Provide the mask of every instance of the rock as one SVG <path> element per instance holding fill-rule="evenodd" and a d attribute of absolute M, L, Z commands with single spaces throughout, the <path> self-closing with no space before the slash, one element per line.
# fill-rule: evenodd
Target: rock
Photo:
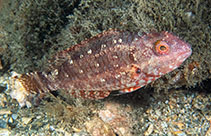
<path fill-rule="evenodd" d="M 26 125 L 31 122 L 33 117 L 24 117 L 22 118 L 22 122 L 25 126 Z"/>
<path fill-rule="evenodd" d="M 100 119 L 98 117 L 94 117 L 92 120 L 85 123 L 86 128 L 88 133 L 92 136 L 115 136 L 115 134 L 111 128 L 108 124 L 104 122 Z"/>
<path fill-rule="evenodd" d="M 126 107 L 126 108 L 119 104 L 111 102 L 105 104 L 104 109 L 100 110 L 98 113 L 99 117 L 106 123 L 109 124 L 114 131 L 114 132 L 120 136 L 131 136 L 132 134 L 130 132 L 133 125 L 133 123 L 128 113 L 129 111 L 130 113 L 131 109 L 130 107 Z"/>
<path fill-rule="evenodd" d="M 18 116 L 17 114 L 12 114 L 13 121 L 14 120 L 16 120 Z"/>

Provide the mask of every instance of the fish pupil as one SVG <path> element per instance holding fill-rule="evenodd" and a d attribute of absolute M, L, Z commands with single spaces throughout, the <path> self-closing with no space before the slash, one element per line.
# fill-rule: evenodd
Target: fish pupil
<path fill-rule="evenodd" d="M 166 49 L 167 48 L 163 45 L 161 45 L 160 48 L 161 51 L 165 51 Z"/>
<path fill-rule="evenodd" d="M 141 70 L 138 68 L 137 67 L 136 73 L 139 74 L 141 73 Z"/>

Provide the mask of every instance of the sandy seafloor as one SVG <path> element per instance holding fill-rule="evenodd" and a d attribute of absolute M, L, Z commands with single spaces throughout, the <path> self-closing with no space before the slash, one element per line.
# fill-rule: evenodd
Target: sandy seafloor
<path fill-rule="evenodd" d="M 85 103 L 89 108 L 89 112 L 84 107 L 85 105 L 80 102 L 76 103 L 78 105 L 68 105 L 60 103 L 44 102 L 38 107 L 28 108 L 30 109 L 24 108 L 20 109 L 15 101 L 11 101 L 6 92 L 1 94 L 0 127 L 0 135 L 25 135 L 44 136 L 48 135 L 57 136 L 57 135 L 64 136 L 102 136 L 130 136 L 153 135 L 158 135 L 181 136 L 192 135 L 211 136 L 211 126 L 210 122 L 211 118 L 210 105 L 211 99 L 211 95 L 203 92 L 199 92 L 196 90 L 172 90 L 167 94 L 155 94 L 152 92 L 137 92 L 132 95 L 141 95 L 138 99 L 133 96 L 127 97 L 127 101 L 125 96 L 110 98 L 102 101 Z M 82 119 L 81 117 L 85 115 Z"/>
<path fill-rule="evenodd" d="M 26 108 L 19 108 L 17 103 L 9 97 L 8 92 L 1 93 L 0 97 L 1 102 L 0 117 L 0 135 L 25 135 L 44 136 L 49 135 L 58 136 L 56 135 L 65 136 L 108 136 L 130 136 L 153 135 L 158 135 L 181 136 L 192 135 L 211 136 L 211 123 L 210 125 L 211 115 L 210 107 L 211 99 L 211 95 L 197 89 L 191 90 L 180 90 L 170 90 L 167 95 L 163 93 L 159 94 L 149 91 L 141 91 L 133 93 L 128 96 L 113 96 L 101 101 L 88 101 L 84 102 L 78 101 L 74 104 L 68 104 L 63 102 L 58 98 L 56 99 L 51 96 L 47 97 L 38 107 Z"/>
<path fill-rule="evenodd" d="M 211 82 L 210 77 L 211 71 L 210 62 L 210 32 L 211 18 L 209 14 L 211 2 L 205 1 L 176 1 L 172 2 L 162 1 L 147 2 L 139 0 L 127 1 L 113 0 L 115 1 L 96 1 L 92 0 L 88 1 L 79 1 L 75 0 L 71 1 L 58 1 L 38 0 L 33 2 L 29 0 L 18 1 L 12 1 L 0 0 L 0 77 L 0 136 L 7 136 L 11 135 L 22 136 L 45 136 L 49 135 L 56 136 L 140 136 L 144 135 L 161 136 L 165 135 L 172 136 L 183 136 L 190 135 L 211 136 Z M 9 94 L 10 90 L 5 83 L 13 70 L 19 73 L 24 73 L 35 70 L 41 70 L 50 54 L 56 52 L 58 48 L 63 49 L 79 42 L 109 28 L 116 28 L 128 30 L 134 30 L 141 26 L 146 31 L 152 29 L 173 31 L 177 35 L 181 36 L 192 45 L 193 54 L 180 68 L 147 86 L 133 93 L 119 96 L 114 95 L 102 100 L 94 101 L 88 100 L 74 99 L 59 90 L 55 92 L 48 93 L 39 105 L 28 108 L 24 107 L 19 107 L 17 101 L 12 99 Z M 128 16 L 131 14 L 137 14 L 137 16 Z M 142 5 L 145 3 L 148 7 Z"/>

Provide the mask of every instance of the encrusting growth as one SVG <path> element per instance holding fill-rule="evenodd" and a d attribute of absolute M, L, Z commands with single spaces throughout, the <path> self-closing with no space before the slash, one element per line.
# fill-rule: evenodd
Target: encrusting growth
<path fill-rule="evenodd" d="M 47 92 L 60 89 L 66 90 L 72 96 L 93 99 L 101 99 L 107 97 L 111 91 L 119 91 L 123 93 L 134 91 L 157 79 L 163 75 L 175 69 L 187 59 L 191 54 L 191 49 L 189 45 L 177 37 L 166 31 L 160 32 L 144 33 L 142 36 L 135 32 L 124 32 L 111 29 L 91 38 L 58 53 L 52 58 L 51 65 L 47 71 L 27 73 L 22 75 L 15 73 L 11 78 L 10 87 L 12 91 L 11 93 L 11 97 L 17 100 L 21 106 L 26 105 L 31 97 L 37 96 L 42 97 Z"/>

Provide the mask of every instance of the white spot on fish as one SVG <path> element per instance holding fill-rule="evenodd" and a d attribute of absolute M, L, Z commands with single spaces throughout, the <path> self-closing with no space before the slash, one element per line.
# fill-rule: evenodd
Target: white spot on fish
<path fill-rule="evenodd" d="M 48 75 L 44 72 L 42 72 L 42 76 L 43 74 L 47 79 Z M 27 73 L 26 73 L 27 75 L 29 74 Z M 36 71 L 35 74 L 37 73 Z"/>
<path fill-rule="evenodd" d="M 105 82 L 105 79 L 101 78 L 100 80 L 101 82 Z"/>
<path fill-rule="evenodd" d="M 118 75 L 115 75 L 115 78 L 119 78 L 120 77 L 119 73 Z"/>
<path fill-rule="evenodd" d="M 59 71 L 58 73 L 58 69 L 54 69 L 56 70 L 53 70 L 51 74 L 53 75 L 51 76 L 55 76 L 58 75 Z"/>
<path fill-rule="evenodd" d="M 152 82 L 152 80 L 148 80 L 147 83 L 147 84 Z"/>
<path fill-rule="evenodd" d="M 154 78 L 153 77 L 149 77 L 148 80 L 152 81 Z"/>
<path fill-rule="evenodd" d="M 122 39 L 121 38 L 117 41 L 120 43 L 122 43 Z"/>
<path fill-rule="evenodd" d="M 161 72 L 159 72 L 159 75 L 163 75 L 163 73 Z"/>
<path fill-rule="evenodd" d="M 137 83 L 133 82 L 129 84 L 126 84 L 127 87 L 132 87 L 136 85 L 136 84 Z"/>
<path fill-rule="evenodd" d="M 119 57 L 117 56 L 113 56 L 113 58 L 117 59 Z"/>
<path fill-rule="evenodd" d="M 154 80 L 158 79 L 160 77 L 155 77 Z"/>
<path fill-rule="evenodd" d="M 156 69 L 153 70 L 153 75 L 158 75 L 158 70 Z"/>
<path fill-rule="evenodd" d="M 83 58 L 83 55 L 80 55 L 80 58 Z"/>
<path fill-rule="evenodd" d="M 95 66 L 98 67 L 99 67 L 99 63 L 96 63 Z"/>
<path fill-rule="evenodd" d="M 72 64 L 73 64 L 73 60 L 70 60 L 69 63 Z"/>
<path fill-rule="evenodd" d="M 113 66 L 117 68 L 119 65 L 117 64 Z"/>
<path fill-rule="evenodd" d="M 152 77 L 147 78 L 150 80 L 151 80 L 154 78 Z"/>
<path fill-rule="evenodd" d="M 106 44 L 102 44 L 101 47 L 101 48 L 105 48 L 106 46 Z"/>
<path fill-rule="evenodd" d="M 66 73 L 63 75 L 68 78 L 70 76 Z"/>
<path fill-rule="evenodd" d="M 90 50 L 87 51 L 88 54 L 91 54 L 92 52 L 91 48 Z"/>
<path fill-rule="evenodd" d="M 177 57 L 177 61 L 182 61 L 180 60 L 184 57 L 181 55 Z"/>
<path fill-rule="evenodd" d="M 115 45 L 119 48 L 122 46 L 119 44 Z"/>
<path fill-rule="evenodd" d="M 121 75 L 126 75 L 126 72 L 120 72 Z"/>
<path fill-rule="evenodd" d="M 101 55 L 99 54 L 95 54 L 95 57 L 99 57 Z"/>
<path fill-rule="evenodd" d="M 139 80 L 139 85 L 141 85 L 145 84 L 145 80 Z"/>

